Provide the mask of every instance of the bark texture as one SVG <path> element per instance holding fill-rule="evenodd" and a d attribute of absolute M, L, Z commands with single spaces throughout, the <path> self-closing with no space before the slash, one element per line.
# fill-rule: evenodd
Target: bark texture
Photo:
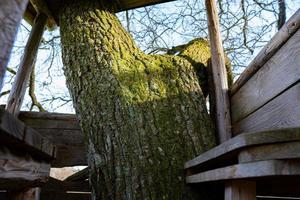
<path fill-rule="evenodd" d="M 138 48 L 130 36 L 124 29 L 114 14 L 113 6 L 109 7 L 107 2 L 97 1 L 74 0 L 64 2 L 60 12 L 60 21 L 64 68 L 68 87 L 73 99 L 74 105 L 89 146 L 88 162 L 91 168 L 90 177 L 93 199 L 101 199 L 105 200 L 116 199 L 193 199 L 187 193 L 185 188 L 183 166 L 184 162 L 209 149 L 215 145 L 215 138 L 213 124 L 206 109 L 205 100 L 201 87 L 207 87 L 207 80 L 203 73 L 210 55 L 208 44 L 206 40 L 200 39 L 190 42 L 177 56 L 165 55 L 146 55 Z"/>

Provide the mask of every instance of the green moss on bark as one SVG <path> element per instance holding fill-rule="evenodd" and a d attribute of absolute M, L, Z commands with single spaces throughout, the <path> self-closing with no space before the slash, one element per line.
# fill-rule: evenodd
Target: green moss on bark
<path fill-rule="evenodd" d="M 86 136 L 89 149 L 88 163 L 91 168 L 90 180 L 94 199 L 181 199 L 191 199 L 186 193 L 184 181 L 183 165 L 186 161 L 211 148 L 215 145 L 215 137 L 212 123 L 205 106 L 205 99 L 200 84 L 204 89 L 205 76 L 198 78 L 206 66 L 210 56 L 207 41 L 200 39 L 188 44 L 177 56 L 169 55 L 147 55 L 138 49 L 131 37 L 123 28 L 108 4 L 102 1 L 71 0 L 64 3 L 60 12 L 60 21 L 64 68 L 67 82 L 82 129 Z"/>

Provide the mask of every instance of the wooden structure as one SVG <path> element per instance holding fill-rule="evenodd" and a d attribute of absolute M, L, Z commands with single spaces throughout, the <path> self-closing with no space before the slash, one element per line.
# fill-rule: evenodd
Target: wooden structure
<path fill-rule="evenodd" d="M 216 119 L 220 145 L 185 163 L 186 181 L 197 192 L 201 193 L 204 187 L 210 191 L 216 191 L 217 199 L 235 200 L 242 199 L 252 199 L 263 196 L 279 196 L 300 197 L 299 183 L 300 167 L 300 65 L 300 10 L 298 10 L 257 56 L 228 92 L 225 67 L 215 2 L 214 0 L 206 0 L 210 39 L 212 52 L 212 70 L 214 81 L 216 108 Z M 83 137 L 75 115 L 52 113 L 20 112 L 26 85 L 34 64 L 39 42 L 45 26 L 52 28 L 56 26 L 57 18 L 57 9 L 60 5 L 60 0 L 30 0 L 23 18 L 34 26 L 12 91 L 6 109 L 0 108 L 0 199 L 49 199 L 53 200 L 70 199 L 90 199 L 90 190 L 88 184 L 88 167 L 62 181 L 49 177 L 50 167 L 61 167 L 81 165 L 87 165 L 85 156 L 86 148 Z M 6 22 L 13 28 L 0 30 L 10 34 L 9 43 L 2 44 L 3 39 L 0 40 L 0 54 L 0 63 L 1 71 L 5 70 L 14 35 L 27 1 L 12 1 L 3 3 L 8 6 L 4 8 L 0 2 L 0 13 L 10 12 L 16 15 L 14 23 Z M 168 1 L 169 0 L 120 0 L 118 10 L 120 11 Z M 0 72 L 0 85 L 4 77 Z"/>
<path fill-rule="evenodd" d="M 250 64 L 233 86 L 230 95 L 232 119 L 232 132 L 235 137 L 187 162 L 185 168 L 187 173 L 186 180 L 187 184 L 200 186 L 208 185 L 221 193 L 219 199 L 233 200 L 246 199 L 250 200 L 267 196 L 291 197 L 300 197 L 300 183 L 299 179 L 300 173 L 300 56 L 300 8 L 275 35 Z"/>

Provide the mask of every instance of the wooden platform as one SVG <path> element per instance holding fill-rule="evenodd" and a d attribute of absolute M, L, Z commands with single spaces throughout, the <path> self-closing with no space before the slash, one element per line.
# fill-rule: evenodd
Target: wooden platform
<path fill-rule="evenodd" d="M 82 133 L 75 115 L 73 114 L 51 113 L 29 112 L 20 112 L 19 119 L 23 121 L 27 125 L 31 127 L 37 131 L 43 136 L 53 143 L 56 147 L 56 159 L 51 163 L 52 167 L 61 167 L 81 165 L 87 165 L 86 156 L 87 149 L 84 140 L 84 136 Z"/>

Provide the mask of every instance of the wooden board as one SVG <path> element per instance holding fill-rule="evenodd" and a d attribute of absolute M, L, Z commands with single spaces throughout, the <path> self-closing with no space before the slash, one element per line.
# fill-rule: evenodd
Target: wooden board
<path fill-rule="evenodd" d="M 41 135 L 49 139 L 56 147 L 56 159 L 51 163 L 52 167 L 61 167 L 81 165 L 87 165 L 87 161 L 86 157 L 87 149 L 86 144 L 85 146 L 84 136 L 81 131 L 79 124 L 75 115 L 73 114 L 50 113 L 30 112 L 21 112 L 19 117 L 24 123 L 38 131 Z"/>
<path fill-rule="evenodd" d="M 232 122 L 234 123 L 244 118 L 265 104 L 273 98 L 285 90 L 290 86 L 296 82 L 300 80 L 300 30 L 298 30 L 278 51 L 265 65 L 254 75 L 232 96 L 231 100 Z"/>
<path fill-rule="evenodd" d="M 219 163 L 224 162 L 224 157 L 228 156 L 229 153 L 232 156 L 236 156 L 237 150 L 247 147 L 256 145 L 276 143 L 294 141 L 300 141 L 300 128 L 292 128 L 290 129 L 285 129 L 261 132 L 241 134 L 212 149 L 185 163 L 185 169 L 196 167 L 201 167 L 202 165 L 206 165 L 210 163 Z"/>
<path fill-rule="evenodd" d="M 6 69 L 10 56 L 10 55 L 20 22 L 22 18 L 22 16 L 25 10 L 28 0 L 4 0 L 6 1 L 1 0 L 0 3 L 0 20 L 1 24 L 0 29 L 0 90 L 2 89 L 4 76 L 5 76 Z"/>
<path fill-rule="evenodd" d="M 300 25 L 300 10 L 299 8 L 296 12 L 283 26 L 262 49 L 253 60 L 233 85 L 230 91 L 231 95 L 234 95 L 252 76 L 273 56 L 290 37 L 299 29 Z"/>
<path fill-rule="evenodd" d="M 285 160 L 270 160 L 266 161 L 262 161 L 240 164 L 239 164 L 207 171 L 186 177 L 186 183 L 199 183 L 219 181 L 238 179 L 260 178 L 274 176 L 272 177 L 279 176 L 289 176 L 300 175 L 300 160 L 293 160 L 289 161 Z"/>
<path fill-rule="evenodd" d="M 38 161 L 32 158 L 29 154 L 25 152 L 21 154 L 16 154 L 5 146 L 1 146 L 0 149 L 0 189 L 13 189 L 15 190 L 23 187 L 32 185 L 32 186 L 40 184 L 46 182 L 49 176 L 50 168 L 50 164 L 42 161 Z"/>
<path fill-rule="evenodd" d="M 233 132 L 235 135 L 244 132 L 252 132 L 268 130 L 273 129 L 293 127 L 300 127 L 300 83 L 299 81 L 298 83 L 262 107 L 255 112 L 250 115 L 237 123 L 233 124 Z"/>
<path fill-rule="evenodd" d="M 254 147 L 249 147 L 240 151 L 238 157 L 239 163 L 243 163 L 257 161 L 265 160 L 280 159 L 293 159 L 300 158 L 300 143 L 299 141 L 297 142 L 289 142 L 272 144 L 253 146 Z"/>
<path fill-rule="evenodd" d="M 21 152 L 23 151 L 30 152 L 32 156 L 34 156 L 48 160 L 52 160 L 55 155 L 55 148 L 50 141 L 46 138 L 41 136 L 38 132 L 27 126 L 19 120 L 6 111 L 0 108 L 0 144 L 10 145 L 15 149 Z"/>
<path fill-rule="evenodd" d="M 211 72 L 212 72 L 211 76 L 213 80 L 214 95 L 215 105 L 215 116 L 217 135 L 220 144 L 224 142 L 232 137 L 231 130 L 230 104 L 228 90 L 228 85 L 227 74 L 225 64 L 224 49 L 223 51 L 222 41 L 220 33 L 219 20 L 218 13 L 215 0 L 205 0 L 205 4 L 207 13 L 208 24 L 209 38 L 211 50 Z"/>

